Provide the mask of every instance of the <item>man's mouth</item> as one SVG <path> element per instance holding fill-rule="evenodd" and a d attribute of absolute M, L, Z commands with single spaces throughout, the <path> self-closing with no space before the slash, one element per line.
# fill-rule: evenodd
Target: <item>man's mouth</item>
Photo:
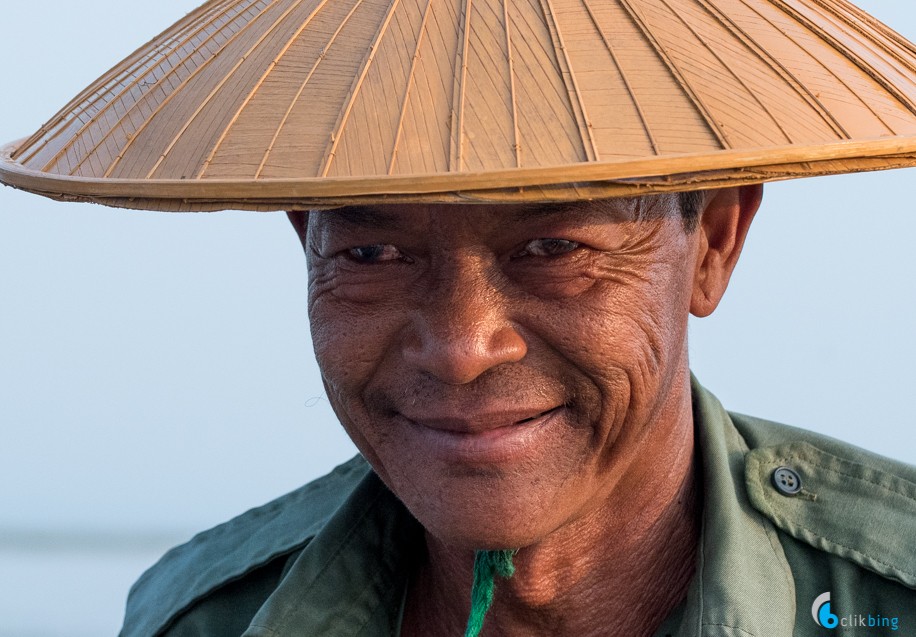
<path fill-rule="evenodd" d="M 514 424 L 522 424 L 533 421 L 539 418 L 547 415 L 555 410 L 561 408 L 558 406 L 545 411 L 533 416 L 518 421 Z"/>
<path fill-rule="evenodd" d="M 408 427 L 409 434 L 422 450 L 434 458 L 448 462 L 479 464 L 508 463 L 533 458 L 537 449 L 566 418 L 568 411 L 566 404 L 545 408 L 487 410 L 482 412 L 443 416 L 401 415 Z"/>
<path fill-rule="evenodd" d="M 504 406 L 495 404 L 484 408 L 466 409 L 459 407 L 438 407 L 424 411 L 406 411 L 399 414 L 412 422 L 434 430 L 456 433 L 476 434 L 535 421 L 563 407 L 563 405 L 519 407 L 515 406 Z"/>

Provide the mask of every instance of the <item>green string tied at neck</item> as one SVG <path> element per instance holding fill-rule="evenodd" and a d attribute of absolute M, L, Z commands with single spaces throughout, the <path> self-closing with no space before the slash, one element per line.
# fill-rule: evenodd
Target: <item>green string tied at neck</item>
<path fill-rule="evenodd" d="M 471 609 L 466 630 L 465 637 L 478 637 L 482 629 L 485 617 L 493 601 L 495 590 L 495 576 L 498 575 L 503 578 L 510 578 L 515 572 L 513 561 L 516 550 L 478 550 L 475 555 L 473 584 L 471 594 Z"/>

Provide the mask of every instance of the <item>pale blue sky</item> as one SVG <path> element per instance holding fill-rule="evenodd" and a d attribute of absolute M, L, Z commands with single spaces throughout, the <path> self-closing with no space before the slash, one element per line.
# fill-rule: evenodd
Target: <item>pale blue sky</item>
<path fill-rule="evenodd" d="M 137 531 L 181 534 L 214 524 L 321 474 L 353 453 L 327 406 L 312 358 L 305 307 L 305 269 L 298 244 L 282 214 L 224 213 L 189 215 L 121 211 L 83 204 L 64 204 L 0 188 L 0 541 L 14 529 Z M 818 430 L 896 458 L 916 463 L 916 330 L 916 221 L 912 170 L 771 184 L 726 300 L 714 317 L 693 323 L 691 349 L 695 373 L 729 408 Z M 134 3 L 94 0 L 80 2 L 7 3 L 3 11 L 0 142 L 28 135 L 104 70 L 196 5 L 196 0 Z M 911 39 L 916 39 L 916 4 L 902 0 L 874 0 L 858 3 Z"/>

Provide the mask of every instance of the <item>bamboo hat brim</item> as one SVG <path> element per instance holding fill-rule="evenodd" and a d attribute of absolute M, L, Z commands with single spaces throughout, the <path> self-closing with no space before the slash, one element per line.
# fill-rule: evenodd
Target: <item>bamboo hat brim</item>
<path fill-rule="evenodd" d="M 273 210 L 339 206 L 352 203 L 557 201 L 686 190 L 916 165 L 916 46 L 844 0 L 211 0 L 158 36 L 92 84 L 31 137 L 0 149 L 0 182 L 58 199 L 93 201 L 120 207 L 181 211 L 232 209 Z"/>

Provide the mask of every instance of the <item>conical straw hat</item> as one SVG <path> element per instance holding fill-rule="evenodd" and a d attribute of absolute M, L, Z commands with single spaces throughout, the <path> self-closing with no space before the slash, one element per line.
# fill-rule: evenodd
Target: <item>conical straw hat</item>
<path fill-rule="evenodd" d="M 626 195 L 916 165 L 916 46 L 844 0 L 211 0 L 144 46 L 94 83 L 30 138 L 1 149 L 0 181 L 56 198 L 96 201 L 115 206 L 180 211 L 234 209 L 271 210 L 386 202 L 551 201 Z"/>

